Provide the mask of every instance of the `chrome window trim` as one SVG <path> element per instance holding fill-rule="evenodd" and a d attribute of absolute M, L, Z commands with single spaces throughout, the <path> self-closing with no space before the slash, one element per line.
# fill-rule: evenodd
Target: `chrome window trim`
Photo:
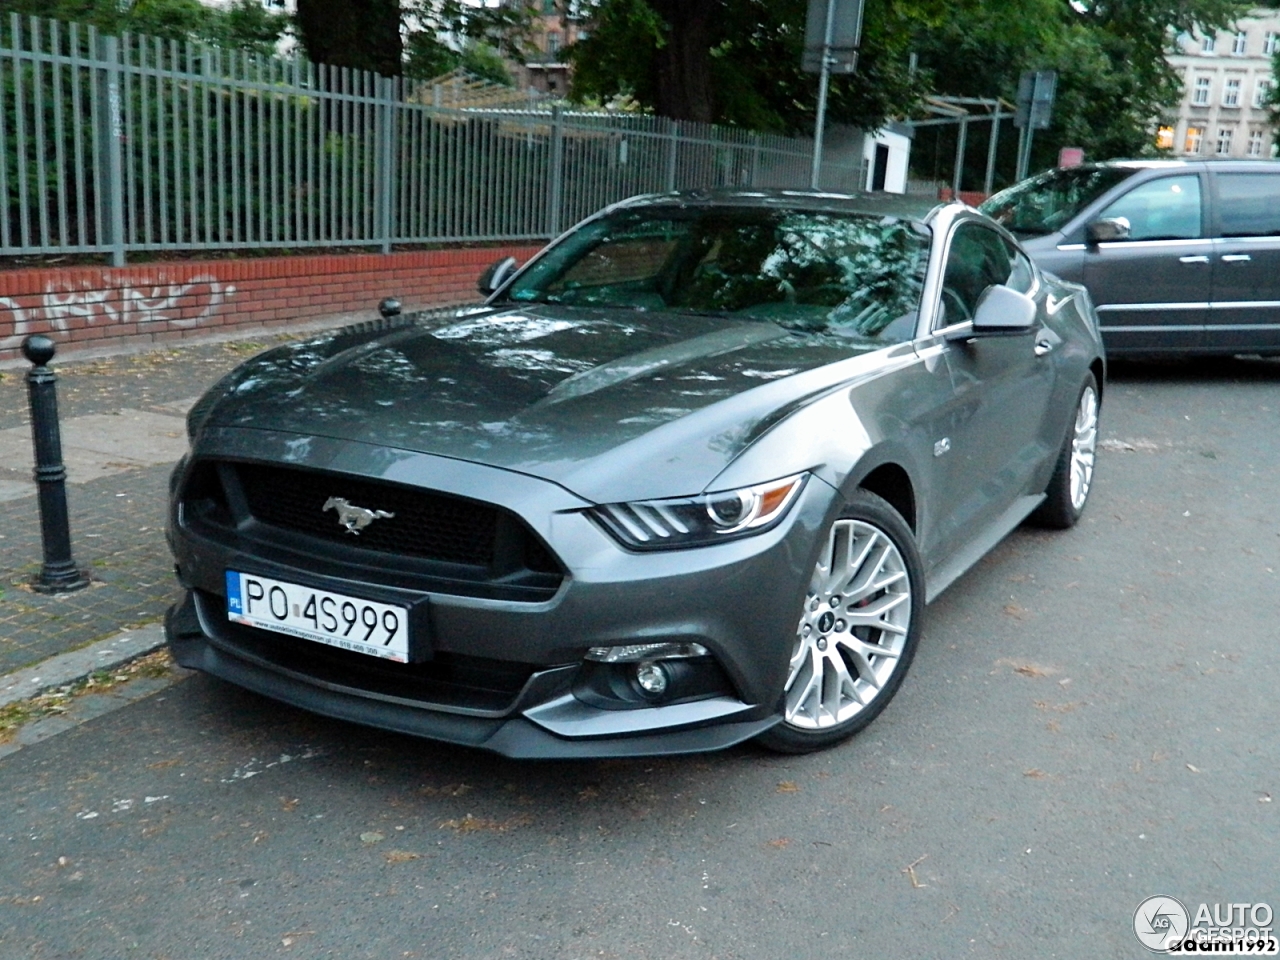
<path fill-rule="evenodd" d="M 1211 308 L 1211 304 L 1207 302 L 1174 302 L 1170 303 L 1152 303 L 1112 304 L 1098 305 L 1094 308 L 1100 313 L 1108 311 L 1119 311 L 1123 310 L 1141 312 L 1202 310 Z"/>

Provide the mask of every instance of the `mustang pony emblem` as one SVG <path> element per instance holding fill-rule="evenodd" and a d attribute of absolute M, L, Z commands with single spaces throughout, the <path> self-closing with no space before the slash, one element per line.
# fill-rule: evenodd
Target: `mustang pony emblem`
<path fill-rule="evenodd" d="M 329 497 L 322 508 L 322 512 L 332 509 L 337 511 L 339 521 L 348 532 L 356 535 L 376 519 L 394 517 L 394 513 L 381 510 L 372 510 L 350 504 L 345 498 L 335 497 Z"/>

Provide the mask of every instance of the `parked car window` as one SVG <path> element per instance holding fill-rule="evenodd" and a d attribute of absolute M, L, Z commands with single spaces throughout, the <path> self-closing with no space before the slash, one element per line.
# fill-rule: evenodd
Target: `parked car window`
<path fill-rule="evenodd" d="M 514 301 L 585 306 L 732 314 L 745 319 L 768 320 L 795 332 L 827 333 L 885 344 L 913 339 L 930 244 L 927 226 L 889 217 L 775 211 L 768 209 L 678 209 L 665 207 L 623 211 L 582 227 L 537 262 L 510 286 L 507 296 Z"/>
<path fill-rule="evenodd" d="M 1280 236 L 1280 176 L 1272 174 L 1233 174 L 1218 174 L 1216 178 L 1219 216 L 1219 234 L 1224 237 Z"/>
<path fill-rule="evenodd" d="M 1101 218 L 1124 219 L 1129 223 L 1131 240 L 1194 239 L 1202 236 L 1201 217 L 1201 195 L 1199 178 L 1195 174 L 1162 178 L 1140 184 L 1110 205 L 1100 214 Z"/>
<path fill-rule="evenodd" d="M 979 207 L 982 211 L 1020 238 L 1045 235 L 1058 230 L 1101 195 L 1135 173 L 1136 168 L 1116 167 L 1075 167 L 1051 170 L 1014 185 L 994 195 Z"/>
<path fill-rule="evenodd" d="M 1007 284 L 1014 272 L 1013 250 L 999 234 L 984 226 L 974 223 L 964 223 L 958 227 L 952 239 L 944 272 L 942 301 L 943 309 L 942 326 L 963 322 L 972 319 L 981 295 L 992 285 Z"/>

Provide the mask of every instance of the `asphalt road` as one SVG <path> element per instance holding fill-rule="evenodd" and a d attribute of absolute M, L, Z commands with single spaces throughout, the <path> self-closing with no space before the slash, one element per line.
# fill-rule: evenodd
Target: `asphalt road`
<path fill-rule="evenodd" d="M 877 723 L 845 746 L 812 757 L 782 758 L 747 747 L 712 756 L 620 762 L 523 764 L 314 718 L 199 676 L 0 760 L 0 958 L 27 958 L 569 958 L 1135 958 L 1149 956 L 1132 933 L 1133 911 L 1146 896 L 1168 894 L 1187 904 L 1266 901 L 1280 910 L 1280 650 L 1276 600 L 1280 593 L 1280 362 L 1224 362 L 1116 368 L 1103 405 L 1103 449 L 1093 497 L 1081 526 L 1065 534 L 1020 530 L 929 608 L 925 638 L 903 691 Z"/>

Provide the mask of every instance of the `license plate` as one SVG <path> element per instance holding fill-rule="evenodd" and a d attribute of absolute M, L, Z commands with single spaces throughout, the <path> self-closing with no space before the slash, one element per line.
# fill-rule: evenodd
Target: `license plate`
<path fill-rule="evenodd" d="M 227 570 L 226 575 L 228 619 L 234 622 L 403 663 L 408 662 L 409 642 L 408 612 L 405 608 L 240 572 Z"/>

